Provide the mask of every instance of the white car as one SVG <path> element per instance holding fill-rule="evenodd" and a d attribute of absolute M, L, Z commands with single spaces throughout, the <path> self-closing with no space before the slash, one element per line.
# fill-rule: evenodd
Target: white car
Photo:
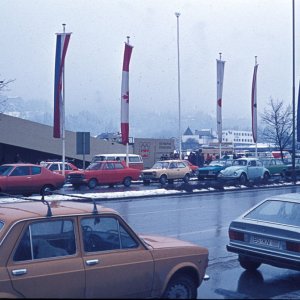
<path fill-rule="evenodd" d="M 259 179 L 267 182 L 270 177 L 270 173 L 268 169 L 263 166 L 262 162 L 255 158 L 240 158 L 233 161 L 232 166 L 228 167 L 220 172 L 217 179 L 224 181 L 228 181 L 232 180 L 237 181 L 241 184 L 244 184 L 250 180 L 255 180 Z"/>

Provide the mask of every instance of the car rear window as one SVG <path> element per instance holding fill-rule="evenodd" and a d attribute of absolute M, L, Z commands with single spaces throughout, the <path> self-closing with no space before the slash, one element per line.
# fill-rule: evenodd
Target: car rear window
<path fill-rule="evenodd" d="M 246 215 L 244 218 L 247 218 L 262 221 L 273 222 L 286 225 L 300 226 L 300 203 L 290 202 L 286 201 L 272 200 L 267 200 Z"/>

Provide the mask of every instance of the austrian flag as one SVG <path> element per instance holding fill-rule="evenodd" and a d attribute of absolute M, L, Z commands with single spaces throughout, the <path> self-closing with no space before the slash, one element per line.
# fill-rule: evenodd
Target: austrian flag
<path fill-rule="evenodd" d="M 124 57 L 123 64 L 122 76 L 121 97 L 121 126 L 122 144 L 126 145 L 129 141 L 129 65 L 133 46 L 132 46 L 127 43 L 125 43 Z"/>
<path fill-rule="evenodd" d="M 64 63 L 67 50 L 71 34 L 71 33 L 57 33 L 56 45 L 55 68 L 54 96 L 54 119 L 53 138 L 61 138 L 62 134 L 62 128 L 64 120 L 64 110 L 63 105 L 64 105 L 63 101 L 64 101 L 62 93 L 62 88 L 64 83 L 63 81 Z"/>

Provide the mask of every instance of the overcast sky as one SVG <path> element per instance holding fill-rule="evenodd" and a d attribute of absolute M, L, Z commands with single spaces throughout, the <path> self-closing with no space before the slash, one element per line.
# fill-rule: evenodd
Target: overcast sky
<path fill-rule="evenodd" d="M 96 0 L 0 0 L 0 36 L 1 40 L 0 61 L 0 80 L 15 79 L 6 95 L 10 97 L 19 96 L 26 100 L 37 99 L 45 101 L 53 108 L 55 45 L 55 33 L 62 32 L 62 23 L 66 23 L 66 32 L 72 32 L 66 59 L 65 87 L 66 91 L 66 113 L 76 113 L 87 109 L 100 115 L 102 107 L 111 107 L 118 123 L 120 114 L 121 75 L 125 37 L 130 35 L 130 43 L 134 46 L 130 64 L 130 118 L 139 110 L 148 111 L 150 115 L 153 110 L 167 109 L 174 112 L 178 112 L 177 75 L 177 22 L 174 12 L 180 12 L 179 22 L 180 38 L 181 100 L 182 114 L 186 114 L 190 111 L 204 111 L 215 117 L 216 111 L 216 60 L 222 51 L 222 59 L 226 61 L 225 66 L 223 90 L 223 117 L 235 116 L 249 117 L 251 113 L 250 101 L 253 70 L 256 55 L 258 60 L 258 84 L 257 89 L 258 113 L 262 112 L 270 97 L 292 104 L 292 0 Z M 300 0 L 295 0 L 296 32 L 296 98 L 298 94 L 300 42 Z"/>

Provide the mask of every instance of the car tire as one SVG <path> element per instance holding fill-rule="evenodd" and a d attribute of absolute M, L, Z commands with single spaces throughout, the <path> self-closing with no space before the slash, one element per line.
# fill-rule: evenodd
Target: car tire
<path fill-rule="evenodd" d="M 129 177 L 125 177 L 124 181 L 123 182 L 123 183 L 125 187 L 130 187 L 131 183 L 131 178 Z"/>
<path fill-rule="evenodd" d="M 239 178 L 239 182 L 241 185 L 245 185 L 247 181 L 247 177 L 245 173 L 242 173 Z"/>
<path fill-rule="evenodd" d="M 88 185 L 89 189 L 94 189 L 97 185 L 98 183 L 96 179 L 94 178 L 92 179 L 90 179 L 88 183 Z"/>
<path fill-rule="evenodd" d="M 161 177 L 159 179 L 160 184 L 162 185 L 166 185 L 167 181 L 167 176 L 165 175 L 161 175 Z"/>
<path fill-rule="evenodd" d="M 246 270 L 250 271 L 254 271 L 256 270 L 260 267 L 261 263 L 257 261 L 254 261 L 247 257 L 240 254 L 238 259 L 241 266 L 242 267 Z"/>
<path fill-rule="evenodd" d="M 197 286 L 195 282 L 190 276 L 186 275 L 179 275 L 174 277 L 173 277 L 168 284 L 165 291 L 164 290 L 163 298 L 166 299 L 196 299 L 197 297 Z"/>
<path fill-rule="evenodd" d="M 188 183 L 190 179 L 190 175 L 189 174 L 185 174 L 184 178 L 183 176 L 183 181 L 186 183 Z"/>
<path fill-rule="evenodd" d="M 268 182 L 270 178 L 270 176 L 268 172 L 265 172 L 263 176 L 263 181 L 265 184 L 268 183 Z"/>

